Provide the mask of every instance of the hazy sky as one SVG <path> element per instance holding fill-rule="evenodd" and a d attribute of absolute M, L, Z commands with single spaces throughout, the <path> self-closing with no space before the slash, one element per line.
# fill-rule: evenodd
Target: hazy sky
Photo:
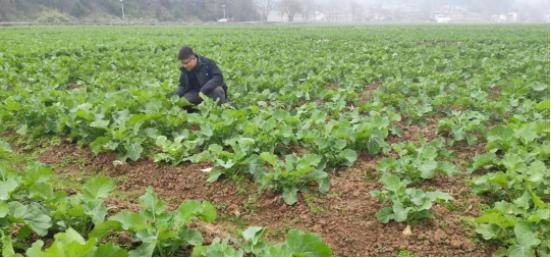
<path fill-rule="evenodd" d="M 372 8 L 377 8 L 394 7 L 397 13 L 407 8 L 400 8 L 401 5 L 405 5 L 410 9 L 427 12 L 434 12 L 446 5 L 460 7 L 473 13 L 477 13 L 489 17 L 493 15 L 500 15 L 514 12 L 518 14 L 519 20 L 549 22 L 549 18 L 550 0 L 303 0 L 301 1 L 314 3 L 321 6 L 339 8 L 344 8 L 354 3 L 362 6 L 367 9 Z"/>

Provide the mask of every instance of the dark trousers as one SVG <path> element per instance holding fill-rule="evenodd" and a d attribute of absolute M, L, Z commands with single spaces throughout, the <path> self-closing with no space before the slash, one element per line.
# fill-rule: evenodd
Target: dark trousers
<path fill-rule="evenodd" d="M 215 101 L 218 101 L 219 104 L 222 104 L 226 102 L 226 93 L 224 89 L 220 86 L 204 94 Z M 199 91 L 191 91 L 186 93 L 183 97 L 184 97 L 191 103 L 196 105 L 200 104 L 203 100 L 199 94 Z"/>

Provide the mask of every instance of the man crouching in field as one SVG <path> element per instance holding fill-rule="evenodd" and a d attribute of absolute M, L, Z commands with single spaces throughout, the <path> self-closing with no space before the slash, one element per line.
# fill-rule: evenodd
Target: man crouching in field
<path fill-rule="evenodd" d="M 201 103 L 202 99 L 199 93 L 202 93 L 221 104 L 226 102 L 227 98 L 227 87 L 224 81 L 222 73 L 214 61 L 202 56 L 196 55 L 190 47 L 185 46 L 179 51 L 178 58 L 181 63 L 179 83 L 179 87 L 176 94 L 180 97 L 184 97 L 193 104 L 197 105 Z"/>

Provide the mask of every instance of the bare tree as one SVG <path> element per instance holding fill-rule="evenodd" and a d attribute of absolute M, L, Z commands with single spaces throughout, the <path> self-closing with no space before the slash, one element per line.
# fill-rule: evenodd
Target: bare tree
<path fill-rule="evenodd" d="M 276 0 L 256 0 L 255 3 L 261 15 L 262 20 L 266 22 L 268 19 L 269 14 L 273 11 L 278 3 L 278 1 Z"/>
<path fill-rule="evenodd" d="M 301 13 L 305 21 L 306 20 L 307 21 L 315 19 L 315 15 L 317 10 L 318 12 L 318 7 L 314 0 L 302 0 L 302 11 Z"/>
<path fill-rule="evenodd" d="M 350 12 L 351 16 L 351 20 L 356 22 L 362 20 L 364 15 L 363 11 L 363 6 L 362 6 L 355 1 L 351 1 L 349 4 Z"/>
<path fill-rule="evenodd" d="M 258 20 L 258 13 L 255 5 L 253 0 L 240 0 L 236 1 L 227 1 L 228 7 L 228 14 L 231 20 L 238 21 L 245 21 Z"/>
<path fill-rule="evenodd" d="M 282 14 L 286 14 L 289 22 L 293 22 L 296 14 L 302 12 L 303 10 L 303 6 L 300 0 L 281 0 L 280 5 L 280 7 Z"/>

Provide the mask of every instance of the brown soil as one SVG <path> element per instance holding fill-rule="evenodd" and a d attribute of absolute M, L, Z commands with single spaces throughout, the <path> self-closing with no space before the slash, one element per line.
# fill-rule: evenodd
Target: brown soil
<path fill-rule="evenodd" d="M 335 83 L 329 83 L 324 86 L 329 89 L 333 89 L 334 90 L 339 88 L 339 85 Z"/>
<path fill-rule="evenodd" d="M 378 82 L 374 82 L 364 86 L 364 88 L 360 94 L 360 99 L 361 103 L 364 103 L 368 101 L 372 98 L 373 94 L 373 90 L 374 91 L 382 85 Z"/>
<path fill-rule="evenodd" d="M 479 200 L 477 196 L 469 193 L 467 187 L 463 182 L 463 178 L 437 177 L 432 184 L 438 190 L 449 192 L 456 200 L 452 201 L 456 208 L 451 211 L 441 205 L 437 204 L 432 208 L 436 218 L 430 222 L 411 226 L 411 235 L 404 232 L 406 224 L 391 222 L 387 224 L 381 224 L 376 219 L 376 212 L 383 207 L 369 192 L 380 187 L 374 174 L 377 159 L 363 154 L 353 167 L 331 177 L 331 189 L 329 194 L 316 200 L 309 200 L 303 196 L 295 206 L 286 206 L 278 196 L 264 194 L 258 204 L 258 211 L 244 216 L 252 224 L 267 226 L 274 230 L 293 227 L 319 233 L 333 248 L 335 255 L 346 256 L 395 256 L 401 250 L 407 250 L 421 256 L 491 256 L 491 248 L 474 243 L 474 233 L 466 229 L 461 219 L 462 216 L 472 216 L 477 214 Z"/>
<path fill-rule="evenodd" d="M 77 83 L 69 83 L 65 86 L 69 89 L 76 89 L 81 87 L 83 86 Z"/>
<path fill-rule="evenodd" d="M 114 154 L 101 154 L 95 157 L 89 150 L 80 148 L 73 144 L 65 142 L 49 149 L 40 155 L 38 159 L 45 163 L 55 165 L 58 171 L 68 173 L 86 171 L 102 171 L 116 180 L 118 190 L 128 193 L 131 198 L 126 202 L 118 202 L 110 199 L 107 204 L 113 205 L 114 210 L 127 209 L 137 209 L 137 199 L 145 190 L 148 186 L 152 186 L 157 194 L 168 202 L 169 208 L 174 208 L 184 200 L 191 199 L 208 200 L 219 206 L 228 208 L 218 212 L 234 212 L 236 205 L 242 203 L 247 195 L 238 193 L 237 184 L 221 182 L 207 183 L 207 174 L 201 171 L 202 168 L 209 167 L 209 164 L 193 164 L 185 166 L 174 166 L 167 164 L 156 163 L 149 159 L 144 159 L 134 162 L 118 164 L 114 163 L 116 159 Z M 58 166 L 66 156 L 73 156 L 75 160 L 79 160 L 78 164 L 70 163 L 62 167 Z"/>
<path fill-rule="evenodd" d="M 449 149 L 457 154 L 457 158 L 463 160 L 467 160 L 472 158 L 477 155 L 480 155 L 486 153 L 485 147 L 485 143 L 481 142 L 477 144 L 470 146 L 465 142 L 462 142 L 458 143 L 454 146 Z"/>
<path fill-rule="evenodd" d="M 402 118 L 402 121 L 394 122 L 395 124 L 399 126 L 402 132 L 402 136 L 400 137 L 393 135 L 389 136 L 387 140 L 390 144 L 406 141 L 415 141 L 422 138 L 427 139 L 425 140 L 430 141 L 438 137 L 437 126 L 438 126 L 438 122 L 436 118 L 432 118 L 425 125 L 411 124 L 408 125 L 405 121 L 407 120 Z"/>
<path fill-rule="evenodd" d="M 491 87 L 489 90 L 490 99 L 495 100 L 497 100 L 501 95 L 501 91 L 502 91 L 501 87 L 497 86 L 493 86 L 495 87 Z"/>
<path fill-rule="evenodd" d="M 362 154 L 353 167 L 342 170 L 337 174 L 331 175 L 331 191 L 326 195 L 321 197 L 316 194 L 301 194 L 298 203 L 292 206 L 285 205 L 280 195 L 267 192 L 257 196 L 255 186 L 250 182 L 235 183 L 224 180 L 213 183 L 206 183 L 206 174 L 200 170 L 210 164 L 194 164 L 175 167 L 164 164 L 157 164 L 147 159 L 113 166 L 114 155 L 102 154 L 95 157 L 87 150 L 81 149 L 70 143 L 63 143 L 49 149 L 40 156 L 41 161 L 56 165 L 67 156 L 75 156 L 84 161 L 79 166 L 69 165 L 57 170 L 65 173 L 84 169 L 89 171 L 100 170 L 115 178 L 119 190 L 128 193 L 136 193 L 136 197 L 142 194 L 145 188 L 151 185 L 159 196 L 168 202 L 170 208 L 175 208 L 178 204 L 187 199 L 209 200 L 216 205 L 222 217 L 233 217 L 247 225 L 258 225 L 268 227 L 273 238 L 280 239 L 286 229 L 296 228 L 319 233 L 333 249 L 335 255 L 346 256 L 396 256 L 399 250 L 408 250 L 416 255 L 427 256 L 491 256 L 491 248 L 475 243 L 473 233 L 465 228 L 460 216 L 469 216 L 476 215 L 479 201 L 476 196 L 469 194 L 462 178 L 437 177 L 431 185 L 437 189 L 448 192 L 456 198 L 453 203 L 456 209 L 448 209 L 436 203 L 433 209 L 436 218 L 429 222 L 411 226 L 411 234 L 407 234 L 406 224 L 391 222 L 383 225 L 376 220 L 376 213 L 383 206 L 368 193 L 380 187 L 375 170 L 376 163 L 381 157 L 374 157 Z M 125 209 L 137 210 L 137 198 L 126 200 L 109 199 L 106 203 L 112 212 Z M 227 231 L 223 222 L 216 225 L 197 225 L 208 240 L 217 235 L 225 235 Z"/>

